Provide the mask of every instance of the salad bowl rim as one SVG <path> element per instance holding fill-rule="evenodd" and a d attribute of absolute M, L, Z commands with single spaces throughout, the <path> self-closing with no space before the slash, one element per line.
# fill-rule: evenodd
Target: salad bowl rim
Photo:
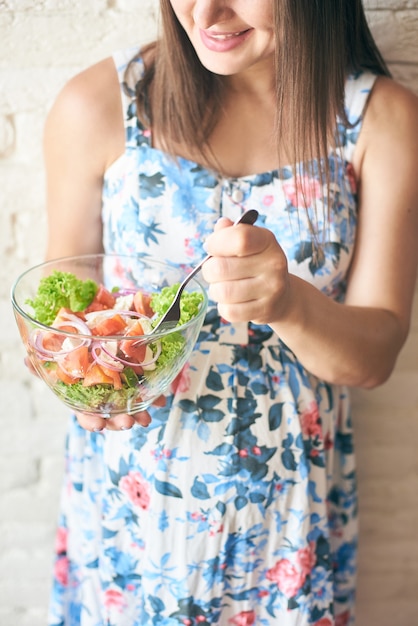
<path fill-rule="evenodd" d="M 71 255 L 47 260 L 34 265 L 20 273 L 13 283 L 11 289 L 11 299 L 12 305 L 16 312 L 29 322 L 42 330 L 53 332 L 66 337 L 76 337 L 84 339 L 107 341 L 120 341 L 123 337 L 120 335 L 108 335 L 104 336 L 77 332 L 71 332 L 57 328 L 43 323 L 37 320 L 21 307 L 16 298 L 16 291 L 20 282 L 31 272 L 41 268 L 64 262 L 70 262 L 77 259 L 84 260 L 104 258 L 115 258 L 130 259 L 136 261 L 141 261 L 181 272 L 179 267 L 160 260 L 145 256 L 114 253 L 91 253 L 89 254 Z M 193 277 L 190 284 L 195 283 L 200 289 L 203 299 L 200 305 L 198 313 L 190 320 L 169 330 L 162 330 L 140 335 L 130 335 L 129 340 L 149 342 L 171 334 L 175 332 L 182 332 L 190 326 L 194 325 L 200 318 L 204 318 L 209 300 L 206 288 L 198 278 Z M 118 313 L 118 309 L 106 309 L 109 310 Z M 152 319 L 144 316 L 147 320 Z M 138 319 L 140 322 L 141 318 L 139 315 Z"/>

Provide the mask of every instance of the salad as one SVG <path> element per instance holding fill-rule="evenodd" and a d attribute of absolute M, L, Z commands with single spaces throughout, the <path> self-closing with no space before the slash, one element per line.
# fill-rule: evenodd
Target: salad
<path fill-rule="evenodd" d="M 157 338 L 147 337 L 170 305 L 178 289 L 179 283 L 164 288 L 157 293 L 148 293 L 139 290 L 114 288 L 110 290 L 90 279 L 82 281 L 73 274 L 56 270 L 50 275 L 41 279 L 35 298 L 26 301 L 34 311 L 33 318 L 47 328 L 36 328 L 31 331 L 28 340 L 31 355 L 42 375 L 47 377 L 57 393 L 82 410 L 100 410 L 105 411 L 124 410 L 131 405 L 146 399 L 147 389 L 146 384 L 165 369 L 170 369 L 172 362 L 182 357 L 186 340 L 181 332 L 174 331 Z M 203 298 L 201 293 L 193 291 L 182 293 L 179 326 L 185 324 L 198 314 Z"/>

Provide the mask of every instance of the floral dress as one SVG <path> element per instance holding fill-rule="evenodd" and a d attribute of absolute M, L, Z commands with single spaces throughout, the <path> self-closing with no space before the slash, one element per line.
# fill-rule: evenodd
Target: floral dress
<path fill-rule="evenodd" d="M 148 428 L 137 426 L 126 432 L 87 433 L 72 419 L 67 442 L 67 458 L 61 517 L 57 535 L 55 574 L 49 620 L 49 626 L 231 625 L 242 626 L 344 626 L 353 624 L 357 534 L 357 504 L 352 425 L 347 388 L 331 385 L 309 373 L 269 326 L 250 323 L 229 324 L 219 317 L 215 306 L 210 306 L 192 357 L 167 394 L 165 407 L 151 407 L 152 422 Z M 357 214 L 356 188 L 350 160 L 361 127 L 362 115 L 375 76 L 365 73 L 349 77 L 346 84 L 346 107 L 351 127 L 339 126 L 339 150 L 330 156 L 329 222 L 323 256 L 315 258 L 306 210 L 298 204 L 303 196 L 309 211 L 322 206 L 324 192 L 313 162 L 302 176 L 304 194 L 299 193 L 290 167 L 230 180 L 182 157 L 177 163 L 152 146 L 150 134 L 136 119 L 132 88 L 144 68 L 139 59 L 130 70 L 131 85 L 125 84 L 125 72 L 132 50 L 114 56 L 120 79 L 126 131 L 126 152 L 106 171 L 103 195 L 104 246 L 107 252 L 150 255 L 185 269 L 204 257 L 203 243 L 221 214 L 235 220 L 245 207 L 259 210 L 258 225 L 271 229 L 287 255 L 290 271 L 309 282 L 330 297 L 342 301 L 356 234 Z"/>

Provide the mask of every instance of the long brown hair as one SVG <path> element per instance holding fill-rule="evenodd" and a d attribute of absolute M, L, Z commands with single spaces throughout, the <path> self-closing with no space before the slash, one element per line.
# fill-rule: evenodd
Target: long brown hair
<path fill-rule="evenodd" d="M 345 81 L 349 74 L 369 70 L 378 75 L 391 76 L 368 26 L 362 0 L 273 0 L 276 49 L 275 59 L 277 112 L 275 132 L 277 145 L 281 144 L 291 159 L 284 165 L 292 165 L 296 181 L 297 205 L 305 207 L 312 240 L 312 253 L 316 259 L 322 256 L 322 245 L 326 239 L 331 205 L 331 176 L 329 154 L 336 149 L 337 120 L 350 127 L 345 110 Z M 165 150 L 175 158 L 177 145 L 187 145 L 191 154 L 201 156 L 200 162 L 207 165 L 220 174 L 226 176 L 208 142 L 221 112 L 224 83 L 222 77 L 209 72 L 201 63 L 188 37 L 176 17 L 169 0 L 160 0 L 162 34 L 157 41 L 147 46 L 137 55 L 146 58 L 145 72 L 136 89 L 137 111 L 139 119 L 155 133 Z M 313 202 L 313 206 L 309 207 L 309 180 L 315 171 L 321 180 L 324 203 Z M 321 205 L 322 217 L 316 213 Z M 278 157 L 278 176 L 281 164 Z"/>
<path fill-rule="evenodd" d="M 325 163 L 335 132 L 336 116 L 348 124 L 344 109 L 344 87 L 347 74 L 367 69 L 381 75 L 391 75 L 372 37 L 361 0 L 273 0 L 275 25 L 276 51 L 277 134 L 280 138 L 287 127 L 285 135 L 292 138 L 289 148 L 296 164 L 307 160 L 307 156 L 315 157 L 319 162 Z M 143 122 L 157 129 L 169 153 L 175 154 L 175 145 L 179 142 L 186 144 L 211 161 L 207 143 L 218 116 L 222 100 L 222 78 L 208 71 L 200 62 L 185 32 L 176 17 L 169 0 L 160 0 L 162 33 L 158 41 L 148 47 L 146 51 L 152 60 L 147 66 L 144 76 L 137 86 L 137 103 L 138 115 Z M 152 84 L 152 107 L 149 106 L 148 94 Z"/>

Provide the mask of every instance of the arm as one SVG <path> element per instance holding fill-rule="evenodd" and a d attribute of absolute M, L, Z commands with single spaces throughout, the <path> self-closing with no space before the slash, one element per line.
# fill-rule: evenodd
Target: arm
<path fill-rule="evenodd" d="M 48 235 L 47 258 L 52 259 L 60 257 L 102 252 L 102 230 L 101 213 L 103 176 L 106 170 L 123 152 L 125 143 L 120 92 L 117 76 L 112 60 L 108 59 L 79 74 L 67 84 L 59 95 L 46 121 L 44 145 L 47 186 Z M 135 415 L 119 415 L 105 420 L 98 415 L 77 414 L 78 421 L 85 429 L 98 431 L 103 429 L 118 430 L 129 428 L 136 422 L 146 426 L 151 421 L 148 412 L 144 411 Z"/>
<path fill-rule="evenodd" d="M 274 237 L 267 230 L 242 226 L 232 231 L 220 227 L 207 242 L 208 252 L 218 257 L 208 262 L 203 270 L 205 277 L 211 283 L 211 296 L 219 302 L 220 315 L 232 321 L 252 320 L 258 323 L 269 323 L 286 344 L 293 350 L 305 367 L 315 375 L 332 383 L 372 387 L 385 381 L 391 372 L 408 333 L 418 258 L 418 101 L 412 94 L 388 79 L 379 79 L 371 96 L 354 162 L 360 186 L 359 225 L 357 242 L 349 278 L 346 304 L 335 303 L 309 284 L 288 273 L 284 255 Z M 228 257 L 230 253 L 240 255 L 241 259 Z"/>
<path fill-rule="evenodd" d="M 101 201 L 103 178 L 106 168 L 123 152 L 124 140 L 119 88 L 112 61 L 108 59 L 79 74 L 68 83 L 59 95 L 50 112 L 45 125 L 44 146 L 47 186 L 48 237 L 47 258 L 100 252 L 102 248 Z"/>

